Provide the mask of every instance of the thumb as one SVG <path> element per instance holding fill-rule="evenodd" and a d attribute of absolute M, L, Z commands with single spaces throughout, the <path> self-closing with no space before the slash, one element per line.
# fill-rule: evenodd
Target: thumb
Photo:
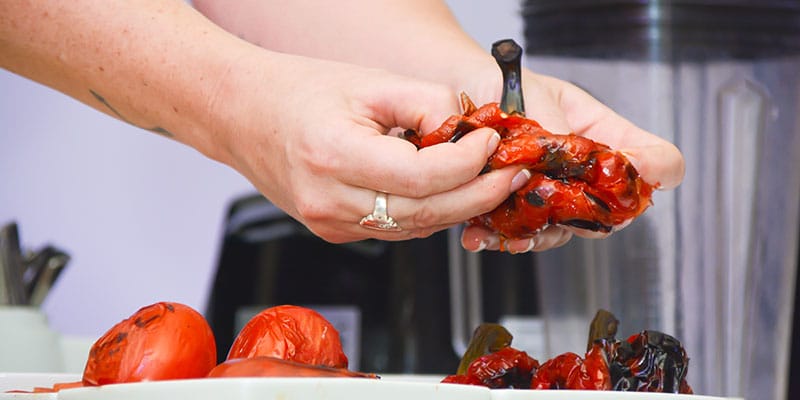
<path fill-rule="evenodd" d="M 620 150 L 637 170 L 644 181 L 652 185 L 656 185 L 658 189 L 665 190 L 669 190 L 673 189 L 679 185 L 683 179 L 685 172 L 685 161 L 679 149 L 669 142 L 664 141 L 658 144 L 624 149 Z"/>
<path fill-rule="evenodd" d="M 401 79 L 388 88 L 382 88 L 374 92 L 369 100 L 372 120 L 387 128 L 396 128 L 413 129 L 422 133 L 427 133 L 436 129 L 450 116 L 459 113 L 459 106 L 457 93 L 443 85 L 410 79 Z"/>

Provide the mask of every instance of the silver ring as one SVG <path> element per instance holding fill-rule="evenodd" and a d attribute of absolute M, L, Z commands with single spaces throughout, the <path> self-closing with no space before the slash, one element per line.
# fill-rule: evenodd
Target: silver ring
<path fill-rule="evenodd" d="M 377 192 L 374 209 L 372 213 L 362 218 L 359 223 L 362 227 L 375 230 L 384 231 L 402 231 L 402 228 L 395 222 L 393 218 L 389 216 L 387 211 L 388 195 L 382 192 Z"/>

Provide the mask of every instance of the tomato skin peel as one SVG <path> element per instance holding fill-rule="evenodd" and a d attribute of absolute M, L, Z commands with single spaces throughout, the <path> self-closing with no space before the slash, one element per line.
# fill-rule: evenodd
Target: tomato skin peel
<path fill-rule="evenodd" d="M 218 365 L 209 373 L 208 378 L 236 377 L 349 377 L 368 378 L 377 379 L 377 375 L 369 373 L 364 373 L 347 370 L 346 368 L 337 368 L 306 364 L 267 356 L 259 356 L 251 358 L 241 358 L 228 360 Z"/>
<path fill-rule="evenodd" d="M 343 351 L 338 332 L 332 324 L 316 311 L 295 305 L 280 305 L 263 310 L 249 321 L 237 336 L 228 354 L 227 359 L 248 358 L 266 356 L 307 364 L 335 368 L 347 368 L 348 360 Z"/>

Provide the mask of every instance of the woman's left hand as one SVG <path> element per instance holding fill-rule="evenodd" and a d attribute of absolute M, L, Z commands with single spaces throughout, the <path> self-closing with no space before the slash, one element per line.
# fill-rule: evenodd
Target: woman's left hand
<path fill-rule="evenodd" d="M 607 145 L 624 153 L 637 170 L 644 181 L 657 186 L 660 191 L 674 189 L 683 179 L 685 168 L 683 156 L 676 146 L 662 138 L 638 127 L 609 108 L 575 85 L 553 77 L 541 75 L 526 70 L 523 74 L 523 90 L 527 117 L 537 121 L 548 131 L 559 134 L 574 133 Z M 514 253 L 546 250 L 564 245 L 575 235 L 586 238 L 604 238 L 609 234 L 556 225 L 550 225 L 530 239 L 508 240 L 503 243 L 505 250 Z M 482 75 L 485 79 L 466 78 L 464 89 L 473 99 L 477 105 L 499 101 L 502 90 L 501 72 L 495 67 L 487 69 Z M 467 225 L 462 233 L 462 246 L 469 251 L 500 250 L 500 239 L 496 233 L 482 226 Z M 615 232 L 628 225 L 629 221 L 614 228 Z"/>

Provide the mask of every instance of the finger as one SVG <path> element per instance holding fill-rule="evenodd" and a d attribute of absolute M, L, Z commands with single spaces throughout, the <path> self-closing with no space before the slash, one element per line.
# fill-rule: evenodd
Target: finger
<path fill-rule="evenodd" d="M 479 225 L 466 225 L 462 231 L 461 240 L 462 247 L 468 251 L 475 252 L 486 250 L 499 250 L 500 244 L 499 238 L 497 234 L 489 229 Z"/>
<path fill-rule="evenodd" d="M 560 240 L 555 241 L 552 246 L 551 249 L 560 247 L 564 245 L 569 242 L 572 238 L 573 236 L 572 232 L 569 231 L 565 229 L 563 231 L 562 229 L 562 234 Z M 541 251 L 544 249 L 536 249 L 536 251 Z"/>
<path fill-rule="evenodd" d="M 682 180 L 685 173 L 684 159 L 677 147 L 668 141 L 654 134 L 641 129 L 609 110 L 605 117 L 585 130 L 582 134 L 622 152 L 647 183 L 654 185 L 661 189 L 671 189 L 677 186 Z"/>
<path fill-rule="evenodd" d="M 338 146 L 337 158 L 342 162 L 332 162 L 330 173 L 335 173 L 341 181 L 350 185 L 412 198 L 419 198 L 453 189 L 473 179 L 484 168 L 487 159 L 495 150 L 500 139 L 499 135 L 491 129 L 485 128 L 473 131 L 455 143 L 443 143 L 418 150 L 410 143 L 402 139 L 384 135 L 344 135 Z"/>
<path fill-rule="evenodd" d="M 572 233 L 576 236 L 583 238 L 590 239 L 603 239 L 609 237 L 613 232 L 606 232 L 594 231 L 583 229 L 578 228 L 570 226 L 563 226 L 562 228 Z"/>
<path fill-rule="evenodd" d="M 366 130 L 362 135 L 343 135 L 340 155 L 349 161 L 341 164 L 343 169 L 340 178 L 349 184 L 409 197 L 423 197 L 454 188 L 473 178 L 484 166 L 489 155 L 493 153 L 500 139 L 499 135 L 488 129 L 479 129 L 467 135 L 456 143 L 445 143 L 417 151 L 413 145 L 401 140 L 389 140 L 391 136 L 374 135 L 376 131 L 387 132 L 396 127 L 409 128 L 425 133 L 435 130 L 450 116 L 459 113 L 458 95 L 446 86 L 399 78 L 390 81 L 379 91 L 365 89 L 360 92 L 364 102 L 354 105 L 355 114 L 366 117 L 368 121 L 355 121 Z M 384 187 L 374 187 L 376 182 L 382 182 Z M 393 168 L 387 168 L 389 162 Z"/>
<path fill-rule="evenodd" d="M 644 181 L 655 186 L 659 189 L 666 190 L 672 189 L 679 185 L 683 179 L 685 174 L 685 162 L 683 157 L 679 150 L 670 143 L 666 142 L 661 145 L 627 148 L 620 150 L 636 169 Z"/>
<path fill-rule="evenodd" d="M 524 88 L 525 101 L 528 109 L 527 117 L 537 121 L 544 128 L 550 132 L 561 134 L 565 134 L 572 131 L 565 114 L 559 103 L 552 100 L 558 97 L 560 88 L 552 84 L 551 78 L 545 76 L 532 73 L 528 73 L 523 78 L 523 82 L 527 82 Z"/>
<path fill-rule="evenodd" d="M 444 85 L 433 84 L 415 80 L 401 78 L 388 83 L 381 91 L 369 90 L 361 93 L 364 99 L 363 110 L 357 110 L 370 119 L 387 128 L 398 127 L 414 129 L 421 132 L 429 132 L 437 128 L 449 117 L 460 112 L 459 94 Z"/>
<path fill-rule="evenodd" d="M 542 251 L 559 247 L 565 244 L 572 238 L 573 234 L 569 230 L 556 226 L 549 226 L 531 238 L 507 240 L 503 244 L 504 249 L 510 253 L 517 254 L 533 251 Z M 485 250 L 500 250 L 501 245 L 497 233 L 483 226 L 473 225 L 469 225 L 464 228 L 461 239 L 462 247 L 469 251 L 475 252 Z"/>
<path fill-rule="evenodd" d="M 298 203 L 299 214 L 296 218 L 302 222 L 311 232 L 327 241 L 334 243 L 343 243 L 372 238 L 393 241 L 427 237 L 434 233 L 455 225 L 451 223 L 433 225 L 421 228 L 414 228 L 399 220 L 400 231 L 387 231 L 372 229 L 361 225 L 361 219 L 371 215 L 375 218 L 378 214 L 377 205 L 377 195 L 375 191 L 338 184 L 329 185 L 312 185 L 310 190 L 305 191 L 297 198 L 313 200 Z M 381 203 L 385 208 L 385 214 L 394 219 L 396 205 L 394 196 L 387 195 L 385 203 Z M 362 201 L 353 202 L 353 198 L 360 198 L 367 199 L 369 206 L 365 206 Z M 322 186 L 325 190 L 316 189 Z"/>
<path fill-rule="evenodd" d="M 604 232 L 587 230 L 578 228 L 571 226 L 563 226 L 564 229 L 570 231 L 576 236 L 588 239 L 604 239 L 609 237 L 615 232 L 617 232 L 623 229 L 629 225 L 634 221 L 634 218 L 630 218 L 617 225 L 614 225 L 612 230 L 609 232 Z"/>
<path fill-rule="evenodd" d="M 506 247 L 509 252 L 513 254 L 523 253 L 533 251 L 543 251 L 559 247 L 563 245 L 569 241 L 573 235 L 572 232 L 559 226 L 551 225 L 541 231 L 531 238 L 509 241 L 506 243 Z"/>
<path fill-rule="evenodd" d="M 402 229 L 401 233 L 373 235 L 368 236 L 390 240 L 399 240 L 415 237 L 424 237 L 434 232 L 463 222 L 474 216 L 486 213 L 497 207 L 513 192 L 526 183 L 530 174 L 518 167 L 507 167 L 484 174 L 453 190 L 420 199 L 388 194 L 386 198 L 386 212 Z M 331 241 L 339 241 L 346 236 L 350 238 L 364 234 L 358 223 L 365 216 L 375 212 L 377 192 L 369 189 L 357 188 L 341 184 L 317 185 L 301 188 L 302 192 L 296 197 L 309 200 L 297 204 L 301 220 L 315 233 Z M 342 232 L 335 231 L 343 228 Z"/>
<path fill-rule="evenodd" d="M 489 212 L 499 206 L 521 183 L 526 183 L 529 175 L 522 171 L 521 167 L 514 166 L 492 171 L 482 175 L 452 190 L 421 198 L 413 198 L 395 195 L 389 195 L 391 214 L 403 226 L 413 230 L 426 228 L 439 225 L 454 224 L 463 222 L 475 216 Z M 374 193 L 370 193 L 370 197 L 374 197 Z"/>
<path fill-rule="evenodd" d="M 349 222 L 338 221 L 332 224 L 321 225 L 319 230 L 311 230 L 314 234 L 332 243 L 346 243 L 368 239 L 376 239 L 388 241 L 402 241 L 412 239 L 426 238 L 437 232 L 450 228 L 459 224 L 452 224 L 438 225 L 426 228 L 414 229 L 403 229 L 400 231 L 384 231 L 365 228 L 357 223 Z"/>
<path fill-rule="evenodd" d="M 638 127 L 609 108 L 578 87 L 551 77 L 538 77 L 551 91 L 559 93 L 560 105 L 569 124 L 576 134 L 583 135 L 613 148 L 623 151 L 646 182 L 657 185 L 662 189 L 672 189 L 681 182 L 685 173 L 684 159 L 680 151 L 673 144 L 661 137 Z"/>

